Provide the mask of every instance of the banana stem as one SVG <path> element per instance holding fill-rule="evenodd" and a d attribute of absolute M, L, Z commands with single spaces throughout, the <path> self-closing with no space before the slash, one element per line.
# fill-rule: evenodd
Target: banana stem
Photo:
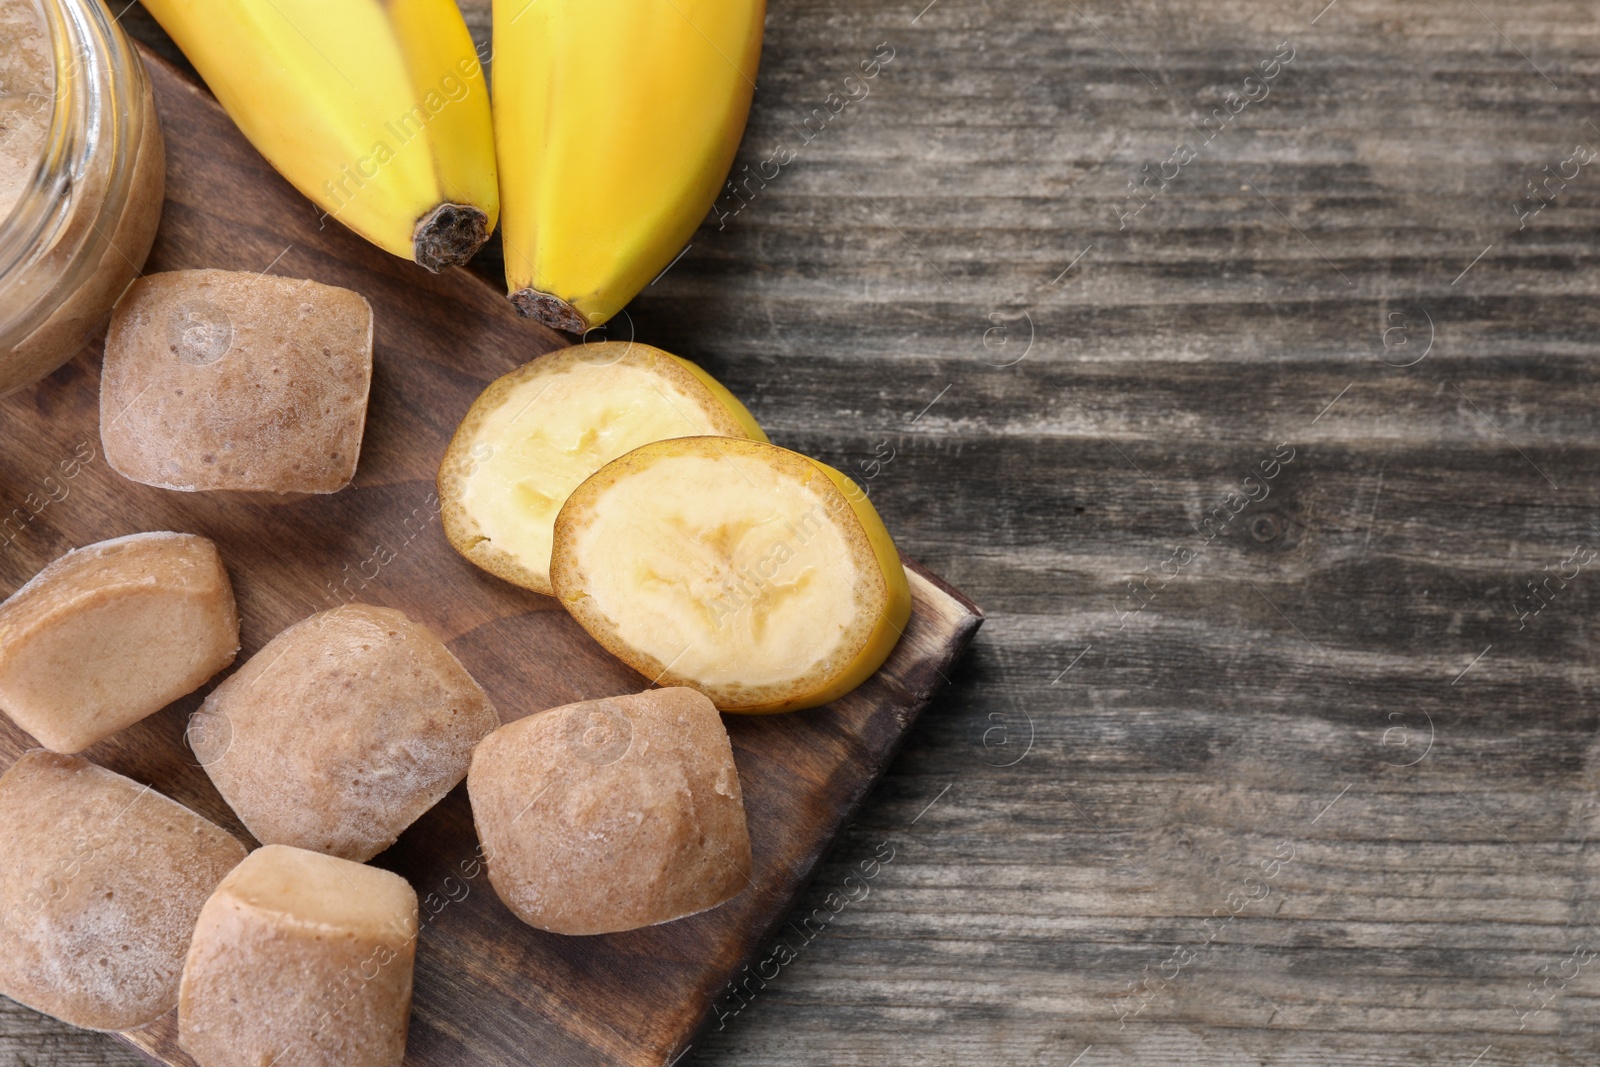
<path fill-rule="evenodd" d="M 581 336 L 590 329 L 591 325 L 579 311 L 566 301 L 552 295 L 530 288 L 522 288 L 511 293 L 509 298 L 519 313 L 552 328 Z"/>
<path fill-rule="evenodd" d="M 435 273 L 448 267 L 465 264 L 489 238 L 488 215 L 475 206 L 452 203 L 441 203 L 418 220 L 413 235 L 414 259 L 418 264 Z"/>

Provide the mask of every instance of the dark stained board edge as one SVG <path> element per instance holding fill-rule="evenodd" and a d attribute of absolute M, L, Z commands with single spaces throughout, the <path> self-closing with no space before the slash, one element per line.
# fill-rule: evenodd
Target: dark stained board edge
<path fill-rule="evenodd" d="M 724 987 L 730 983 L 749 965 L 757 961 L 764 948 L 787 921 L 796 901 L 844 828 L 849 825 L 897 755 L 908 734 L 943 682 L 948 682 L 947 671 L 967 647 L 985 619 L 979 607 L 953 587 L 915 561 L 901 557 L 913 586 L 914 604 L 932 611 L 937 607 L 956 612 L 947 616 L 948 624 L 941 653 L 917 658 L 916 665 L 922 685 L 914 691 L 918 698 L 904 710 L 892 739 L 876 753 L 870 771 L 857 777 L 853 789 L 839 805 L 837 817 L 786 886 L 787 900 L 725 976 Z M 719 997 L 708 999 L 690 1032 L 696 1035 L 708 1025 Z M 945 597 L 949 604 L 940 606 L 935 596 Z M 931 588 L 925 591 L 919 588 L 919 579 Z"/>

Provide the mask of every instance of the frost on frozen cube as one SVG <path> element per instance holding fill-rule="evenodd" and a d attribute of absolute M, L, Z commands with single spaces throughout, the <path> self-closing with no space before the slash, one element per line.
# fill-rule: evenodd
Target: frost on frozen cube
<path fill-rule="evenodd" d="M 196 755 L 224 798 L 259 841 L 305 848 L 356 861 L 367 860 L 392 844 L 400 832 L 435 805 L 466 776 L 474 746 L 500 723 L 488 696 L 435 634 L 397 610 L 350 604 L 313 615 L 282 632 L 211 693 L 194 719 L 189 736 Z"/>
<path fill-rule="evenodd" d="M 147 1025 L 176 1007 L 183 960 L 203 905 L 224 876 L 247 855 L 244 847 L 226 832 L 180 804 L 129 779 L 76 757 L 36 750 L 24 754 L 0 780 L 0 944 L 0 993 L 78 1027 L 122 1031 Z"/>
<path fill-rule="evenodd" d="M 713 908 L 729 900 L 750 884 L 752 857 L 740 782 L 727 732 L 711 700 L 692 689 L 677 687 L 562 706 L 502 726 L 477 746 L 468 780 L 470 801 L 494 889 L 508 908 L 526 923 L 551 932 L 574 935 L 612 933 L 670 921 Z"/>
<path fill-rule="evenodd" d="M 59 752 L 75 753 L 193 691 L 232 661 L 238 649 L 238 620 L 231 584 L 216 547 L 208 538 L 183 533 L 153 532 L 117 538 L 76 549 L 53 561 L 0 606 L 0 708 L 42 745 Z"/>
<path fill-rule="evenodd" d="M 253 853 L 227 876 L 202 908 L 183 969 L 179 1001 L 179 1044 L 202 1067 L 395 1067 L 403 1061 L 410 1012 L 418 918 L 417 896 L 405 878 L 376 868 L 287 846 L 268 845 Z"/>
<path fill-rule="evenodd" d="M 363 434 L 372 368 L 373 319 L 369 303 L 357 293 L 311 281 L 218 270 L 191 270 L 149 275 L 136 281 L 118 303 L 107 335 L 100 400 L 102 440 L 107 461 L 124 477 L 156 487 L 182 491 L 225 490 L 283 494 L 334 493 L 354 477 Z"/>

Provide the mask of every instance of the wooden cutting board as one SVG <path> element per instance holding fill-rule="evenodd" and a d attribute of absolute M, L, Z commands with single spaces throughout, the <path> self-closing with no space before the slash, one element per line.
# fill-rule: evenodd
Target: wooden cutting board
<path fill-rule="evenodd" d="M 365 442 L 355 484 L 334 496 L 277 505 L 163 491 L 123 480 L 102 459 L 97 414 L 100 341 L 37 387 L 0 401 L 0 508 L 0 594 L 7 594 L 71 547 L 136 531 L 169 529 L 204 534 L 217 542 L 232 573 L 242 620 L 241 663 L 291 622 L 350 598 L 403 610 L 436 630 L 488 691 L 506 721 L 566 702 L 641 690 L 647 681 L 610 658 L 550 600 L 485 575 L 454 554 L 441 532 L 432 481 L 448 437 L 478 392 L 496 376 L 566 341 L 517 317 L 501 294 L 463 270 L 435 276 L 377 250 L 332 223 L 320 227 L 315 209 L 275 174 L 207 96 L 159 59 L 148 57 L 168 146 L 168 203 L 148 271 L 214 267 L 305 277 L 358 290 L 372 302 L 376 319 L 376 363 Z M 979 609 L 936 577 L 907 560 L 914 598 L 912 622 L 884 668 L 858 691 L 823 709 L 775 717 L 726 717 L 744 789 L 755 857 L 753 883 L 728 905 L 689 919 L 621 935 L 570 939 L 521 925 L 499 902 L 473 857 L 477 844 L 463 785 L 373 862 L 408 877 L 423 901 L 414 1008 L 406 1063 L 433 1066 L 669 1064 L 681 1054 L 732 976 L 761 949 L 839 830 L 845 825 L 982 621 Z M 186 747 L 183 731 L 205 689 L 86 752 L 89 759 L 145 782 L 248 838 Z M 120 1038 L 163 1064 L 193 1064 L 176 1046 L 176 1016 Z M 8 721 L 0 720 L 0 767 L 34 744 Z"/>

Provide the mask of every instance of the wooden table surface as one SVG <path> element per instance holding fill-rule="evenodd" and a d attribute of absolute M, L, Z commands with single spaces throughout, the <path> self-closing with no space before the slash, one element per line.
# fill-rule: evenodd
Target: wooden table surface
<path fill-rule="evenodd" d="M 1600 602 L 1596 244 L 1600 237 L 1600 25 L 1590 4 L 1549 0 L 1125 0 L 915 0 L 908 4 L 775 0 L 743 164 L 755 169 L 784 141 L 795 154 L 738 213 L 702 227 L 689 252 L 629 310 L 637 337 L 714 364 L 780 443 L 817 454 L 861 477 L 903 547 L 981 603 L 990 621 L 799 908 L 826 918 L 791 936 L 748 1003 L 730 999 L 684 1064 L 798 1065 L 1577 1064 L 1600 1060 L 1600 948 L 1597 670 L 1589 622 Z M 135 1062 L 128 1051 L 0 1003 L 0 1065 L 94 1067 Z M 847 876 L 884 857 L 865 894 L 837 895 Z M 892 53 L 872 80 L 845 82 L 863 60 Z M 136 7 L 123 20 L 150 42 L 160 35 Z M 488 0 L 469 2 L 474 31 L 486 30 Z"/>

